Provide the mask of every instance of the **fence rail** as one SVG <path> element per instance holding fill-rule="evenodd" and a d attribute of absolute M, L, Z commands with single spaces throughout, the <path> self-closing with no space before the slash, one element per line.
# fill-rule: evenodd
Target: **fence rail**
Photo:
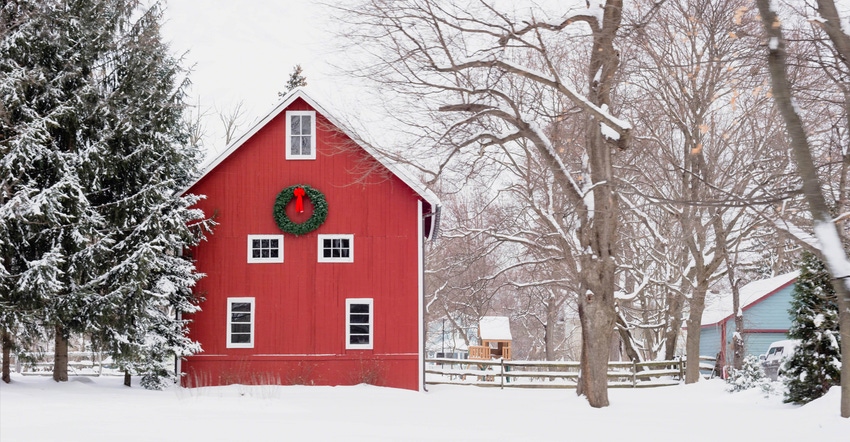
<path fill-rule="evenodd" d="M 578 382 L 580 363 L 576 361 L 542 361 L 484 360 L 441 358 L 426 358 L 426 385 L 449 384 L 508 388 L 576 388 Z M 608 386 L 618 388 L 638 388 L 677 385 L 684 379 L 686 365 L 684 360 L 675 359 L 666 361 L 626 362 L 608 362 Z M 88 352 L 69 352 L 69 376 L 122 376 L 123 372 L 104 362 L 102 356 Z M 36 376 L 51 376 L 53 367 L 52 354 L 30 354 L 24 361 L 13 356 L 13 370 L 23 375 Z M 706 378 L 715 376 L 715 358 L 700 355 L 700 372 Z"/>
<path fill-rule="evenodd" d="M 556 362 L 544 361 L 480 360 L 440 358 L 427 358 L 426 363 L 426 384 L 433 385 L 446 384 L 509 388 L 576 388 L 578 382 L 580 363 L 575 361 L 562 361 Z M 667 361 L 625 362 L 610 362 L 608 366 L 608 386 L 618 388 L 640 388 L 677 385 L 684 379 L 686 365 L 683 360 L 676 359 Z M 701 356 L 701 361 L 714 359 Z M 701 369 L 709 365 L 701 363 Z"/>
<path fill-rule="evenodd" d="M 84 376 L 88 377 L 111 376 L 123 376 L 123 372 L 116 369 L 110 364 L 105 362 L 101 354 L 94 352 L 82 352 L 68 351 L 68 376 Z M 53 376 L 53 353 L 25 353 L 20 357 L 11 354 L 12 370 L 25 376 Z"/>

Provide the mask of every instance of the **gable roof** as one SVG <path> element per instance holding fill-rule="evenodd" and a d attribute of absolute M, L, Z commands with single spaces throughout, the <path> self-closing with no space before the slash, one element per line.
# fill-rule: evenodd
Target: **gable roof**
<path fill-rule="evenodd" d="M 761 301 L 767 298 L 796 281 L 799 271 L 795 271 L 767 279 L 754 281 L 742 287 L 739 291 L 739 304 L 741 309 L 744 310 Z M 717 297 L 707 304 L 702 317 L 701 326 L 715 325 L 730 319 L 734 316 L 733 307 L 732 294 L 731 289 L 728 293 L 724 293 Z"/>
<path fill-rule="evenodd" d="M 479 337 L 483 340 L 504 341 L 508 341 L 512 340 L 510 328 L 509 318 L 500 316 L 483 316 L 479 323 Z"/>
<path fill-rule="evenodd" d="M 437 195 L 408 173 L 396 163 L 389 160 L 369 146 L 363 144 L 334 116 L 308 95 L 303 88 L 296 88 L 291 91 L 263 118 L 234 141 L 221 153 L 216 157 L 204 168 L 199 176 L 183 189 L 180 193 L 184 193 L 200 181 L 271 121 L 287 108 L 296 100 L 300 98 L 306 102 L 315 110 L 326 118 L 361 148 L 413 190 L 432 207 L 432 211 L 439 213 L 438 208 L 441 204 Z"/>

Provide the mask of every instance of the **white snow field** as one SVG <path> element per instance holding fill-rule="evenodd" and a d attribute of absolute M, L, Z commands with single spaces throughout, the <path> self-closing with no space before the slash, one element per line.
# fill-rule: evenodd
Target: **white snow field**
<path fill-rule="evenodd" d="M 49 378 L 14 376 L 11 384 L 0 384 L 0 442 L 34 441 L 378 441 L 714 441 L 850 441 L 850 420 L 839 416 L 839 388 L 834 388 L 824 397 L 803 407 L 783 404 L 781 394 L 768 397 L 756 390 L 728 394 L 722 380 L 710 380 L 691 385 L 642 389 L 609 389 L 610 408 L 593 409 L 572 390 L 504 389 L 467 386 L 432 386 L 424 393 L 364 385 L 340 387 L 282 386 L 234 386 L 156 391 L 123 387 L 121 377 L 72 377 L 69 382 L 57 384 Z"/>

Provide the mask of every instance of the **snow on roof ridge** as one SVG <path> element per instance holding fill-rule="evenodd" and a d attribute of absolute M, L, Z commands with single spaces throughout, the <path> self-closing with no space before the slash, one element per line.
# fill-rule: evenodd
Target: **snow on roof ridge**
<path fill-rule="evenodd" d="M 765 279 L 752 281 L 739 289 L 740 301 L 740 308 L 744 309 L 758 301 L 767 295 L 786 285 L 798 277 L 800 271 L 795 271 Z M 717 324 L 733 316 L 732 305 L 732 296 L 731 289 L 707 303 L 702 317 L 701 326 Z"/>
<path fill-rule="evenodd" d="M 228 147 L 206 165 L 199 176 L 178 193 L 183 194 L 200 181 L 267 124 L 297 99 L 301 98 L 327 119 L 360 147 L 401 180 L 434 208 L 441 205 L 439 197 L 432 191 L 396 163 L 389 160 L 383 155 L 370 147 L 359 142 L 352 132 L 314 99 L 308 95 L 303 87 L 296 87 L 286 94 L 281 101 L 277 104 L 261 119 L 233 141 Z"/>
<path fill-rule="evenodd" d="M 508 341 L 512 340 L 509 318 L 504 316 L 483 316 L 479 322 L 479 335 L 482 340 L 495 340 Z"/>

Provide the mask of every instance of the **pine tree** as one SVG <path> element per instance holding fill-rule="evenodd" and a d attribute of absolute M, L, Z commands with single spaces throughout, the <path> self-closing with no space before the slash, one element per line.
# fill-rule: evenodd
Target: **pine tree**
<path fill-rule="evenodd" d="M 286 91 L 277 93 L 280 97 L 284 96 L 292 90 L 298 87 L 302 87 L 307 86 L 307 80 L 303 73 L 301 66 L 298 63 L 293 69 L 293 71 L 290 76 L 286 85 Z"/>
<path fill-rule="evenodd" d="M 811 253 L 804 253 L 801 263 L 800 273 L 795 285 L 790 312 L 794 320 L 788 333 L 790 337 L 801 341 L 791 358 L 786 362 L 784 372 L 788 390 L 784 402 L 804 404 L 823 396 L 831 386 L 838 385 L 840 380 L 840 354 L 838 326 L 838 310 L 830 276 L 823 263 Z"/>
<path fill-rule="evenodd" d="M 147 388 L 159 388 L 173 372 L 169 355 L 180 357 L 200 350 L 197 344 L 187 339 L 185 324 L 178 315 L 198 310 L 191 289 L 199 277 L 191 263 L 179 256 L 185 248 L 198 242 L 188 225 L 203 218 L 201 214 L 188 208 L 198 200 L 195 196 L 176 197 L 175 193 L 187 185 L 195 175 L 200 156 L 196 146 L 188 146 L 188 126 L 183 122 L 184 98 L 182 84 L 176 83 L 183 73 L 159 37 L 159 24 L 162 19 L 161 10 L 154 5 L 128 27 L 117 53 L 121 69 L 116 70 L 106 83 L 113 86 L 103 110 L 103 144 L 107 151 L 89 170 L 100 181 L 101 197 L 96 201 L 98 209 L 110 226 L 106 241 L 113 244 L 99 260 L 110 263 L 112 268 L 104 268 L 102 282 L 98 287 L 102 294 L 101 303 L 91 314 L 103 316 L 100 335 L 116 362 L 128 372 L 142 373 L 142 385 Z"/>
<path fill-rule="evenodd" d="M 57 346 L 54 379 L 63 380 L 62 351 L 71 332 L 87 333 L 129 373 L 142 373 L 144 387 L 158 387 L 170 372 L 170 358 L 199 350 L 188 337 L 180 314 L 198 309 L 191 288 L 199 277 L 191 263 L 180 254 L 201 238 L 189 225 L 204 225 L 203 214 L 189 208 L 198 198 L 176 194 L 195 176 L 200 156 L 197 147 L 188 145 L 188 126 L 183 122 L 185 74 L 159 37 L 160 9 L 156 4 L 144 10 L 133 0 L 54 0 L 42 2 L 8 2 L 4 6 L 0 29 L 15 29 L 0 35 L 0 91 L 9 128 L 1 137 L 3 202 L 0 212 L 0 245 L 11 292 L 1 292 L 0 319 L 8 331 L 20 327 L 22 312 L 31 312 L 44 329 L 54 329 Z"/>
<path fill-rule="evenodd" d="M 6 282 L 2 295 L 4 299 L 2 318 L 5 331 L 13 334 L 28 330 L 35 319 L 55 332 L 57 345 L 55 359 L 54 380 L 67 380 L 67 337 L 74 330 L 82 328 L 85 321 L 79 314 L 79 307 L 85 304 L 86 292 L 79 286 L 93 276 L 91 264 L 85 260 L 85 252 L 93 243 L 100 221 L 92 215 L 85 185 L 77 172 L 89 149 L 84 139 L 83 131 L 95 92 L 86 78 L 90 75 L 92 60 L 102 42 L 94 38 L 88 27 L 76 21 L 54 2 L 9 1 L 4 3 L 0 18 L 2 33 L 0 46 L 0 100 L 3 104 L 4 131 L 0 140 L 2 156 L 0 171 L 3 191 L 0 212 L 1 251 Z M 92 47 L 78 47 L 77 42 L 90 40 Z M 98 19 L 88 16 L 88 22 Z"/>

